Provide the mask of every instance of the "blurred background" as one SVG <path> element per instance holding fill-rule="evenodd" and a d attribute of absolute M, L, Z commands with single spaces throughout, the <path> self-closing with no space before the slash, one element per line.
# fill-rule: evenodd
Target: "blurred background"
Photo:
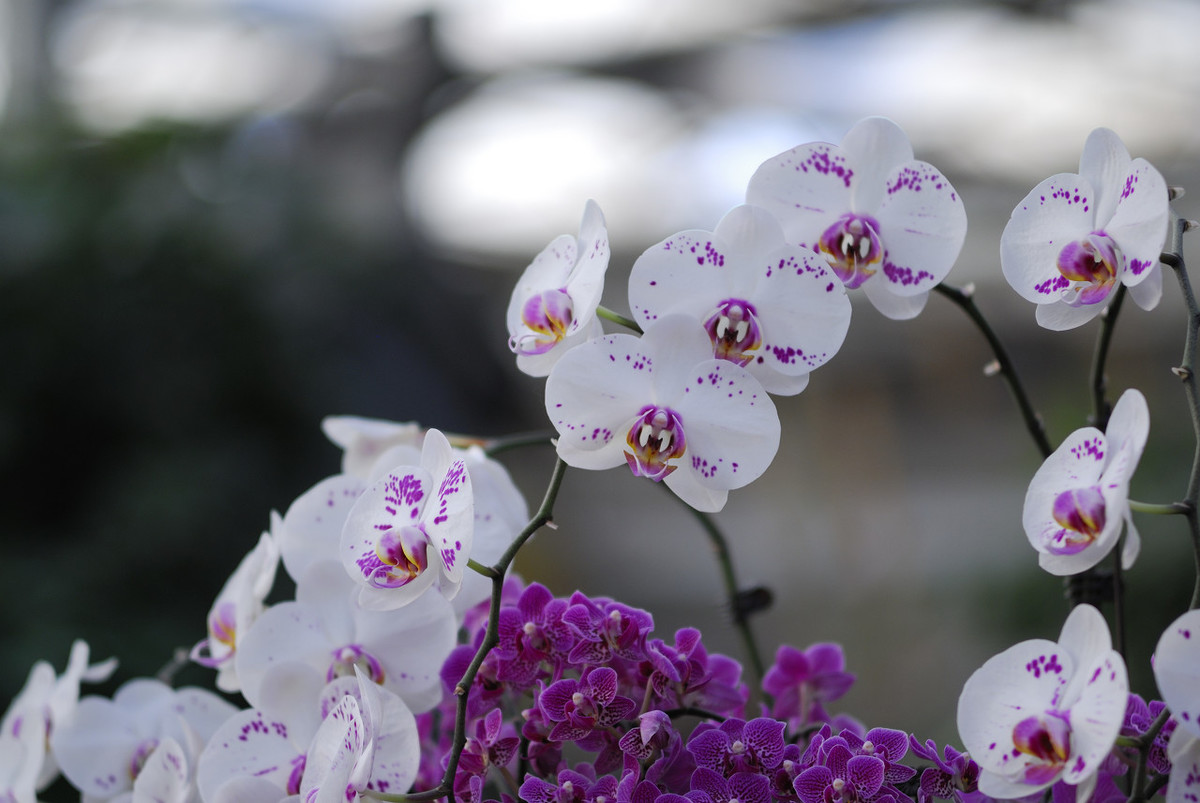
<path fill-rule="evenodd" d="M 35 659 L 63 667 L 72 638 L 87 638 L 97 657 L 119 656 L 118 681 L 151 673 L 203 636 L 204 617 L 221 584 L 278 510 L 340 465 L 318 425 L 325 414 L 359 414 L 487 435 L 547 428 L 540 381 L 518 374 L 505 342 L 504 309 L 518 273 L 555 234 L 575 232 L 586 198 L 605 210 L 613 251 L 604 303 L 624 312 L 627 271 L 640 251 L 682 228 L 708 228 L 742 199 L 747 179 L 763 159 L 807 140 L 837 141 L 863 115 L 886 114 L 907 130 L 918 158 L 937 164 L 964 197 L 971 229 L 950 283 L 975 283 L 978 302 L 1008 345 L 1055 443 L 1088 420 L 1090 361 L 1098 323 L 1067 333 L 1044 332 L 998 271 L 998 237 L 1014 205 L 1045 176 L 1075 171 L 1086 134 L 1107 125 L 1175 184 L 1198 190 L 1174 204 L 1184 217 L 1199 217 L 1200 4 L 1183 0 L 955 2 L 854 0 L 0 0 L 0 613 L 0 704 L 16 694 Z M 771 588 L 776 602 L 753 622 L 768 659 L 780 642 L 840 641 L 860 682 L 833 710 L 941 740 L 951 739 L 960 684 L 985 659 L 1023 638 L 1056 637 L 1067 610 L 1060 581 L 1041 572 L 1021 530 L 1021 499 L 1040 458 L 1002 382 L 981 372 L 992 355 L 965 315 L 936 294 L 916 321 L 886 321 L 858 296 L 844 348 L 799 397 L 779 399 L 783 443 L 772 469 L 719 513 L 744 584 Z M 662 638 L 684 625 L 700 626 L 710 648 L 739 655 L 715 564 L 695 521 L 657 486 L 616 471 L 568 474 L 558 506 L 559 530 L 541 534 L 520 558 L 519 570 L 564 595 L 577 588 L 652 610 Z M 1181 356 L 1185 319 L 1174 276 L 1166 275 L 1164 302 L 1151 314 L 1125 304 L 1109 367 L 1111 398 L 1135 385 L 1151 400 L 1152 436 L 1132 493 L 1147 502 L 1170 502 L 1184 493 L 1193 445 L 1183 395 L 1169 369 Z M 1163 627 L 1187 607 L 1192 585 L 1190 549 L 1182 520 L 1144 521 L 1144 555 L 1126 579 L 1134 688 L 1154 695 L 1147 658 Z M 533 506 L 540 500 L 553 458 L 548 447 L 503 456 Z M 191 666 L 180 681 L 211 686 L 210 673 Z"/>

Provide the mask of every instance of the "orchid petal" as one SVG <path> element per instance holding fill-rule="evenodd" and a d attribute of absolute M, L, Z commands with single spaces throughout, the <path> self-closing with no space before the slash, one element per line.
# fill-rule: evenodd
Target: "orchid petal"
<path fill-rule="evenodd" d="M 302 757 L 301 748 L 289 738 L 289 731 L 285 723 L 270 720 L 260 711 L 251 709 L 237 713 L 216 731 L 199 758 L 196 773 L 196 781 L 202 799 L 211 800 L 214 793 L 231 778 L 242 776 L 252 776 L 270 782 L 272 791 L 284 796 L 297 759 Z M 307 746 L 308 738 L 300 744 Z"/>
<path fill-rule="evenodd" d="M 133 783 L 133 803 L 185 803 L 188 799 L 190 790 L 187 757 L 182 747 L 173 739 L 168 737 L 162 740 L 149 757 Z"/>
<path fill-rule="evenodd" d="M 1081 239 L 1092 232 L 1096 219 L 1093 205 L 1095 192 L 1089 181 L 1077 175 L 1064 173 L 1053 176 L 1041 182 L 1015 207 L 1001 237 L 1001 266 L 1004 276 L 1015 291 L 1027 300 L 1040 304 L 1058 301 L 1070 283 L 1057 268 L 1058 255 L 1068 243 Z"/>
<path fill-rule="evenodd" d="M 327 478 L 318 483 L 295 500 L 284 515 L 279 543 L 283 563 L 292 579 L 298 582 L 313 562 L 326 559 L 337 560 L 339 539 L 347 516 L 357 500 L 367 486 L 363 479 L 343 474 Z"/>
<path fill-rule="evenodd" d="M 560 433 L 557 446 L 559 456 L 571 466 L 596 469 L 609 468 L 623 464 L 623 435 L 640 408 L 650 396 L 652 387 L 646 350 L 638 337 L 623 334 L 605 336 L 568 352 L 548 377 L 545 392 L 546 409 L 551 421 Z"/>
<path fill-rule="evenodd" d="M 969 678 L 959 698 L 957 720 L 959 734 L 966 749 L 981 768 L 1005 777 L 1012 777 L 1020 759 L 1013 759 L 1012 734 L 1018 723 L 1030 716 L 1043 713 L 1064 686 L 1074 669 L 1071 656 L 1054 642 L 1039 639 L 1022 642 L 991 658 Z"/>
<path fill-rule="evenodd" d="M 878 209 L 884 200 L 889 178 L 898 168 L 914 159 L 912 147 L 908 137 L 898 125 L 888 118 L 876 116 L 866 118 L 855 124 L 842 139 L 839 146 L 847 155 L 850 165 L 855 171 L 851 197 L 851 208 L 858 211 L 869 211 Z"/>
<path fill-rule="evenodd" d="M 1096 219 L 1108 221 L 1112 218 L 1121 200 L 1121 193 L 1117 190 L 1122 187 L 1131 170 L 1132 161 L 1126 146 L 1112 130 L 1105 128 L 1097 128 L 1090 133 L 1084 144 L 1079 163 L 1079 175 L 1088 181 L 1091 187 L 1098 189 L 1094 199 L 1093 210 Z"/>
<path fill-rule="evenodd" d="M 1166 803 L 1194 803 L 1200 792 L 1200 738 L 1188 729 L 1178 728 L 1171 735 L 1168 751 L 1172 766 L 1166 796 Z"/>
<path fill-rule="evenodd" d="M 929 297 L 928 291 L 913 295 L 900 295 L 891 291 L 888 284 L 878 281 L 868 281 L 863 286 L 864 293 L 875 308 L 886 317 L 892 320 L 909 320 L 916 317 L 925 307 Z"/>
<path fill-rule="evenodd" d="M 1142 281 L 1128 287 L 1129 295 L 1142 310 L 1150 311 L 1156 308 L 1162 297 L 1162 271 L 1160 265 L 1156 264 L 1150 267 Z"/>
<path fill-rule="evenodd" d="M 1178 617 L 1162 634 L 1155 649 L 1153 665 L 1155 680 L 1164 701 L 1171 710 L 1178 724 L 1178 728 L 1200 739 L 1200 610 L 1191 610 Z"/>
<path fill-rule="evenodd" d="M 383 452 L 398 445 L 419 446 L 422 438 L 422 428 L 414 422 L 400 423 L 386 420 L 349 416 L 327 416 L 321 423 L 322 430 L 333 443 L 343 449 L 342 473 L 365 479 L 378 458 Z"/>
<path fill-rule="evenodd" d="M 1121 280 L 1128 286 L 1135 286 L 1148 276 L 1148 270 L 1158 266 L 1168 231 L 1169 203 L 1166 182 L 1158 171 L 1146 160 L 1139 158 L 1133 161 L 1118 187 L 1121 194 L 1115 211 L 1104 227 L 1105 231 L 1119 243 L 1126 260 L 1126 270 Z"/>
<path fill-rule="evenodd" d="M 767 160 L 757 169 L 750 180 L 746 198 L 749 204 L 766 208 L 779 218 L 787 242 L 815 251 L 821 234 L 843 213 L 852 209 L 852 179 L 855 170 L 844 151 L 837 146 L 826 143 L 811 143 L 793 148 Z"/>
<path fill-rule="evenodd" d="M 431 429 L 427 433 L 422 454 L 422 466 L 426 468 L 435 480 L 421 517 L 425 532 L 440 559 L 444 577 L 453 585 L 451 589 L 442 588 L 448 599 L 453 598 L 461 581 L 471 552 L 474 530 L 474 503 L 471 480 L 465 461 L 454 454 L 446 437 L 439 430 Z"/>
<path fill-rule="evenodd" d="M 927 291 L 944 279 L 954 265 L 965 239 L 967 224 L 965 209 L 960 197 L 945 177 L 929 163 L 914 160 L 901 166 L 887 177 L 884 197 L 874 213 L 885 250 L 881 273 L 873 282 L 886 281 L 894 294 L 905 296 L 916 295 Z"/>

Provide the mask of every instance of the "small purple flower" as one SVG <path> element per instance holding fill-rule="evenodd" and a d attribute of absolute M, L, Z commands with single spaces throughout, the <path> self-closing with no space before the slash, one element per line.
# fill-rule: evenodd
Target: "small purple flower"
<path fill-rule="evenodd" d="M 795 732 L 812 722 L 830 721 L 821 704 L 838 699 L 846 693 L 854 682 L 855 675 L 845 672 L 845 659 L 841 646 L 831 643 L 817 643 L 802 651 L 787 645 L 780 646 L 776 654 L 775 662 L 768 670 L 763 680 L 763 689 L 775 698 L 771 713 L 777 718 L 786 720 Z"/>
<path fill-rule="evenodd" d="M 874 755 L 885 762 L 885 785 L 892 785 L 905 782 L 916 774 L 916 770 L 899 763 L 907 754 L 909 747 L 908 737 L 901 731 L 884 728 L 872 728 L 863 738 L 850 731 L 842 731 L 839 735 L 847 744 L 855 755 Z M 898 796 L 902 794 L 896 789 L 884 789 Z"/>
<path fill-rule="evenodd" d="M 1124 724 L 1121 731 L 1121 736 L 1139 737 L 1146 733 L 1152 724 L 1166 707 L 1165 703 L 1156 700 L 1146 703 L 1139 695 L 1130 693 Z M 1177 724 L 1173 715 L 1166 722 L 1155 737 L 1148 756 L 1148 764 L 1156 772 L 1169 775 L 1172 765 L 1167 753 L 1167 746 Z"/>
<path fill-rule="evenodd" d="M 965 753 L 960 752 L 948 744 L 943 747 L 943 757 L 939 758 L 935 743 L 929 739 L 922 745 L 914 736 L 910 736 L 909 744 L 913 752 L 921 758 L 933 762 L 935 766 L 927 768 L 922 772 L 918 794 L 918 803 L 926 803 L 932 798 L 957 801 L 957 803 L 968 803 L 968 796 L 977 792 L 979 766 Z"/>
<path fill-rule="evenodd" d="M 551 665 L 556 677 L 575 641 L 571 630 L 561 619 L 568 605 L 565 600 L 557 599 L 542 585 L 533 582 L 522 593 L 516 606 L 502 608 L 498 622 L 499 643 L 493 651 L 501 661 L 498 677 L 519 689 L 529 688 L 542 672 L 545 664 Z"/>
<path fill-rule="evenodd" d="M 771 799 L 769 780 L 765 776 L 750 772 L 736 772 L 727 778 L 720 773 L 704 767 L 699 767 L 693 774 L 691 780 L 692 792 L 702 792 L 706 796 L 705 803 L 770 803 Z"/>
<path fill-rule="evenodd" d="M 778 767 L 782 760 L 785 745 L 784 736 L 784 723 L 768 718 L 758 718 L 748 721 L 730 719 L 714 727 L 704 722 L 695 730 L 686 747 L 693 754 L 699 767 L 711 769 L 727 777 L 737 772 L 768 773 Z"/>
<path fill-rule="evenodd" d="M 867 803 L 880 797 L 885 781 L 885 762 L 874 755 L 854 755 L 846 745 L 835 737 L 825 743 L 835 742 L 827 751 L 824 763 L 804 770 L 795 780 L 794 788 L 802 803 Z"/>
<path fill-rule="evenodd" d="M 729 657 L 718 654 L 709 655 L 703 646 L 700 632 L 693 628 L 683 628 L 675 633 L 675 646 L 668 645 L 660 639 L 651 639 L 646 644 L 646 657 L 649 667 L 644 671 L 661 707 L 698 707 L 725 716 L 733 717 L 742 715 L 748 694 L 745 684 L 741 683 L 741 665 Z"/>
<path fill-rule="evenodd" d="M 613 800 L 616 794 L 618 780 L 612 776 L 604 776 L 597 780 L 595 770 L 587 764 L 580 764 L 575 770 L 565 769 L 557 774 L 558 785 L 551 784 L 531 774 L 527 775 L 519 790 L 520 799 L 529 803 L 602 803 Z"/>
<path fill-rule="evenodd" d="M 504 722 L 501 709 L 493 708 L 485 717 L 476 721 L 475 734 L 468 738 L 460 757 L 458 772 L 473 775 L 484 775 L 490 766 L 506 767 L 515 755 L 519 742 L 514 726 Z"/>
<path fill-rule="evenodd" d="M 634 701 L 617 693 L 617 674 L 611 667 L 600 667 L 590 671 L 584 679 L 564 678 L 547 687 L 539 697 L 538 705 L 547 720 L 556 723 L 548 736 L 552 741 L 578 741 L 587 739 L 597 727 L 606 728 L 616 724 L 632 715 L 636 708 Z"/>
<path fill-rule="evenodd" d="M 608 663 L 614 655 L 635 662 L 645 659 L 645 638 L 653 629 L 653 620 L 648 612 L 608 600 L 593 601 L 577 590 L 570 598 L 569 606 L 561 618 L 579 636 L 567 659 L 571 664 L 598 665 Z"/>

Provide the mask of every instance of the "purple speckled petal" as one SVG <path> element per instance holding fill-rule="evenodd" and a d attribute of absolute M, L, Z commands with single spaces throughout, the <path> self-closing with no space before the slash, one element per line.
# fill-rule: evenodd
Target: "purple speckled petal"
<path fill-rule="evenodd" d="M 1069 283 L 1057 269 L 1057 259 L 1064 246 L 1088 235 L 1096 228 L 1092 185 L 1078 175 L 1065 173 L 1053 176 L 1038 184 L 1015 208 L 1001 238 L 1001 266 L 1005 277 L 1014 290 L 1024 298 L 1035 303 L 1042 304 L 1058 301 Z"/>
<path fill-rule="evenodd" d="M 455 596 L 462 579 L 472 547 L 474 530 L 474 503 L 471 480 L 464 460 L 454 454 L 446 437 L 438 430 L 432 429 L 426 434 L 422 455 L 422 466 L 428 470 L 433 478 L 432 494 L 421 516 L 424 530 L 441 562 L 443 578 L 442 592 L 451 599 Z"/>
<path fill-rule="evenodd" d="M 1172 765 L 1166 799 L 1167 803 L 1194 803 L 1200 795 L 1200 737 L 1185 729 L 1177 728 L 1171 737 L 1168 748 L 1168 752 Z"/>
<path fill-rule="evenodd" d="M 187 756 L 183 748 L 176 740 L 168 737 L 163 739 L 149 756 L 134 782 L 133 795 L 134 800 L 165 801 L 185 801 L 189 799 L 189 770 Z"/>
<path fill-rule="evenodd" d="M 289 737 L 289 730 L 284 723 L 270 720 L 257 709 L 249 709 L 237 713 L 223 724 L 212 737 L 198 761 L 196 779 L 202 799 L 211 800 L 217 788 L 232 778 L 240 776 L 254 776 L 270 782 L 283 795 L 287 794 L 287 786 L 297 759 L 301 759 L 308 740 L 307 735 L 302 744 L 295 744 Z"/>
<path fill-rule="evenodd" d="M 768 209 L 780 220 L 786 241 L 803 248 L 815 250 L 818 238 L 842 214 L 853 210 L 851 197 L 854 171 L 841 147 L 825 143 L 809 143 L 792 149 L 767 160 L 759 167 L 750 180 L 747 192 L 747 203 Z"/>
<path fill-rule="evenodd" d="M 356 698 L 347 694 L 342 701 L 324 720 L 307 751 L 306 765 L 300 789 L 301 799 L 309 803 L 345 803 L 355 766 L 367 745 L 365 739 L 365 725 Z"/>
<path fill-rule="evenodd" d="M 628 428 L 641 409 L 653 396 L 652 371 L 654 367 L 647 344 L 633 335 L 615 334 L 591 341 L 567 353 L 555 366 L 547 380 L 545 402 L 548 416 L 559 433 L 558 454 L 573 467 L 593 469 L 610 468 L 624 463 L 624 443 Z M 697 324 L 696 335 L 702 339 L 701 347 L 707 350 L 707 339 Z"/>
<path fill-rule="evenodd" d="M 420 740 L 414 716 L 400 697 L 383 688 L 366 689 L 379 699 L 371 703 L 371 732 L 374 740 L 375 750 L 366 789 L 387 794 L 402 794 L 410 789 L 417 775 L 420 757 Z"/>
<path fill-rule="evenodd" d="M 1014 756 L 1013 732 L 1018 723 L 1030 716 L 1040 715 L 1052 707 L 1058 695 L 1065 687 L 1074 668 L 1071 657 L 1055 642 L 1040 639 L 1022 642 L 991 658 L 969 678 L 959 699 L 957 718 L 959 734 L 966 749 L 983 770 L 1006 777 L 1022 777 L 1027 758 Z"/>
<path fill-rule="evenodd" d="M 1128 682 L 1125 664 L 1117 652 L 1110 649 L 1107 654 L 1088 664 L 1080 664 L 1080 670 L 1072 682 L 1082 681 L 1079 698 L 1071 704 L 1072 751 L 1062 779 L 1071 784 L 1079 784 L 1086 778 L 1094 775 L 1107 756 L 1111 753 L 1123 722 L 1129 694 Z"/>
<path fill-rule="evenodd" d="M 757 381 L 745 370 L 728 362 L 712 360 L 694 366 L 690 380 L 679 392 L 673 407 L 681 415 L 688 440 L 688 454 L 684 455 L 685 468 L 701 486 L 717 490 L 728 490 L 742 487 L 760 476 L 770 464 L 778 448 L 780 432 L 779 419 L 773 403 Z M 673 477 L 684 472 L 680 471 L 668 477 L 668 485 Z"/>
<path fill-rule="evenodd" d="M 1200 739 L 1200 610 L 1192 610 L 1177 618 L 1162 634 L 1155 649 L 1153 666 L 1156 682 L 1164 701 L 1173 713 L 1178 723 L 1178 728 Z"/>
<path fill-rule="evenodd" d="M 1158 171 L 1142 158 L 1134 160 L 1118 188 L 1120 199 L 1115 212 L 1104 228 L 1119 244 L 1126 259 L 1125 272 L 1121 279 L 1127 286 L 1135 286 L 1146 278 L 1151 270 L 1158 265 L 1168 231 L 1169 207 L 1166 182 Z"/>
<path fill-rule="evenodd" d="M 890 173 L 885 184 L 884 196 L 875 214 L 884 248 L 882 270 L 869 282 L 885 282 L 888 288 L 897 295 L 910 296 L 926 292 L 947 276 L 961 250 L 967 230 L 967 219 L 962 200 L 947 179 L 933 165 L 914 159 Z"/>

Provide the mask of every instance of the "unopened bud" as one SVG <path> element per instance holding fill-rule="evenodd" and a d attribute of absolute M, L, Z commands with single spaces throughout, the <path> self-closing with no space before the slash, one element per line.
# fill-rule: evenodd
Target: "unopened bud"
<path fill-rule="evenodd" d="M 1185 188 L 1181 186 L 1168 186 L 1168 199 L 1172 201 L 1181 198 L 1185 195 Z"/>
<path fill-rule="evenodd" d="M 1001 366 L 999 360 L 994 360 L 984 365 L 983 372 L 985 376 L 990 377 L 997 375 L 1001 372 Z"/>
<path fill-rule="evenodd" d="M 1172 367 L 1171 372 L 1181 379 L 1185 381 L 1191 377 L 1191 369 L 1181 366 L 1179 367 Z"/>

